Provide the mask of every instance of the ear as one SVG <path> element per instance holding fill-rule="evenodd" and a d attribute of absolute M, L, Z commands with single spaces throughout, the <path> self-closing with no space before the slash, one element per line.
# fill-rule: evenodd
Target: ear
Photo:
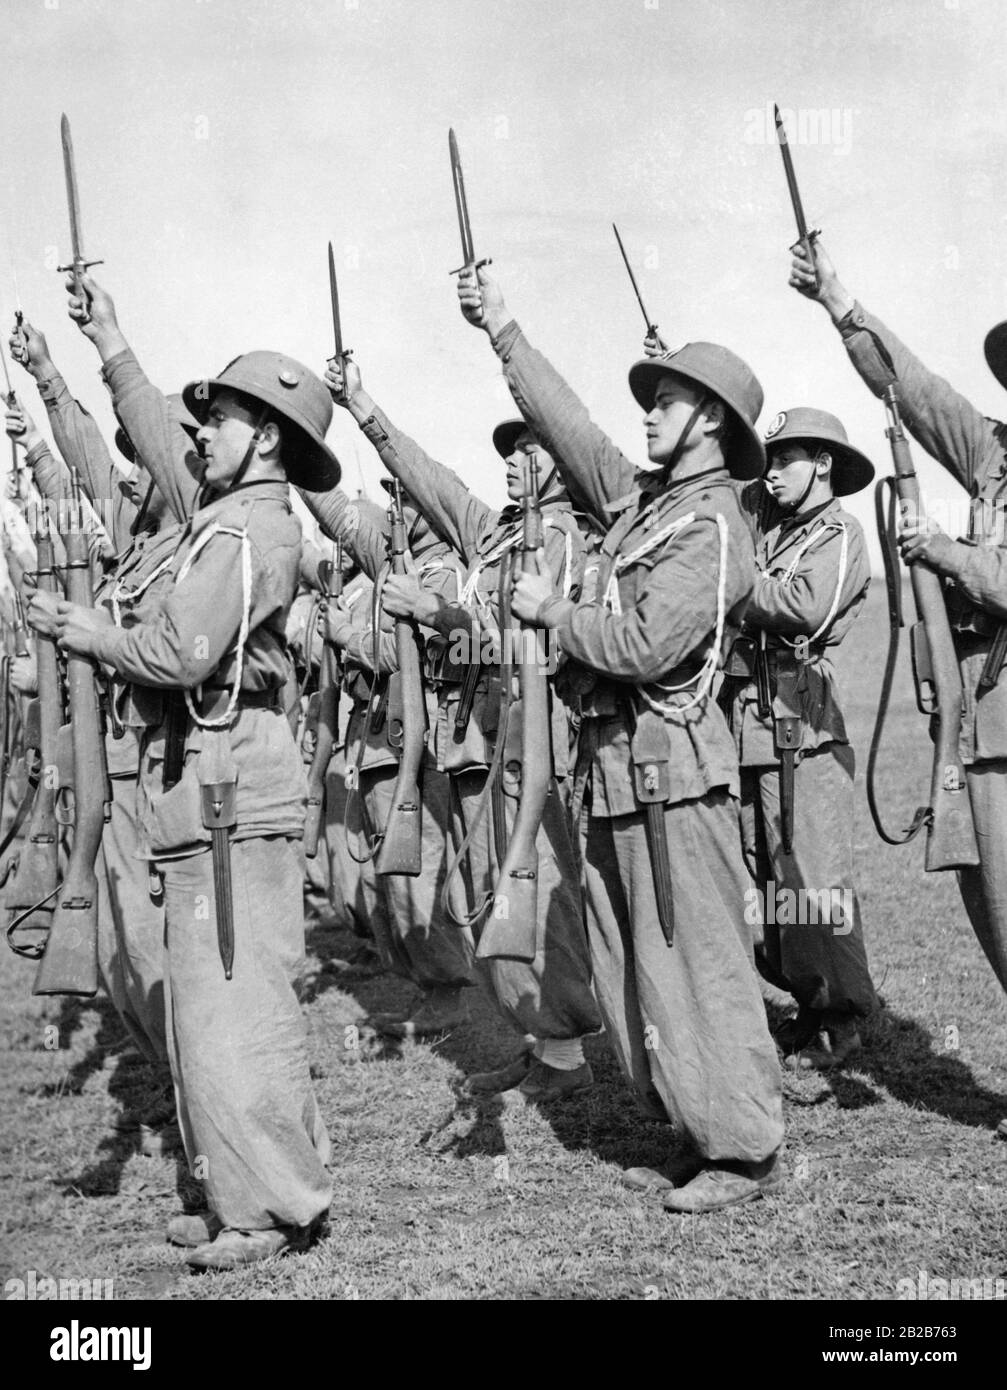
<path fill-rule="evenodd" d="M 262 429 L 258 450 L 259 454 L 274 454 L 278 452 L 282 443 L 282 433 L 278 424 L 274 420 L 269 420 Z"/>
<path fill-rule="evenodd" d="M 815 462 L 816 472 L 818 476 L 824 478 L 830 476 L 833 461 L 832 454 L 827 451 L 823 451 L 816 456 Z"/>
<path fill-rule="evenodd" d="M 710 396 L 704 404 L 704 414 L 709 426 L 707 432 L 714 433 L 718 431 L 724 426 L 726 419 L 726 409 L 724 403 L 718 399 Z"/>

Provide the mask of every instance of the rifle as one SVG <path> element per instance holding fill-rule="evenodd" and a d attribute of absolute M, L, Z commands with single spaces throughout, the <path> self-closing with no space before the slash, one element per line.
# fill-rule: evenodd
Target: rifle
<path fill-rule="evenodd" d="M 520 800 L 514 826 L 496 884 L 492 912 L 479 938 L 476 954 L 481 959 L 507 958 L 530 962 L 535 959 L 538 915 L 538 854 L 537 837 L 552 780 L 552 757 L 545 634 L 533 625 L 522 621 L 516 629 L 512 626 L 501 632 L 502 640 L 511 641 L 516 633 L 521 644 L 518 663 L 522 735 Z M 527 485 L 522 498 L 523 528 L 520 563 L 522 571 L 537 572 L 537 553 L 545 538 L 538 496 L 538 461 L 533 452 L 529 460 Z"/>
<path fill-rule="evenodd" d="M 59 273 L 70 271 L 74 277 L 74 293 L 86 305 L 90 299 L 82 283 L 82 276 L 91 266 L 103 264 L 101 260 L 89 261 L 85 258 L 82 243 L 80 208 L 72 140 L 68 118 L 64 113 L 61 117 L 61 139 L 70 228 L 72 259 L 68 265 L 56 267 Z M 89 314 L 86 310 L 81 323 L 89 322 Z"/>
<path fill-rule="evenodd" d="M 927 871 L 974 866 L 980 863 L 965 772 L 959 753 L 963 696 L 961 677 L 939 575 L 921 562 L 911 563 L 909 570 L 918 620 L 910 632 L 913 670 L 918 710 L 930 717 L 934 746 L 929 805 L 918 809 L 908 830 L 898 837 L 887 832 L 881 821 L 874 787 L 876 759 L 892 681 L 902 623 L 898 563 L 894 548 L 895 494 L 919 516 L 920 492 L 900 414 L 897 384 L 885 388 L 884 399 L 888 422 L 886 433 L 892 447 L 894 478 L 880 479 L 876 489 L 876 506 L 885 564 L 891 623 L 891 636 L 876 722 L 868 758 L 867 787 L 869 807 L 879 835 L 889 844 L 902 844 L 913 838 L 924 824 L 928 829 L 925 865 Z M 884 523 L 883 493 L 886 486 L 891 490 L 887 528 Z"/>
<path fill-rule="evenodd" d="M 97 883 L 94 866 L 100 847 L 103 825 L 111 814 L 107 798 L 107 775 L 94 661 L 72 652 L 66 657 L 73 773 L 73 845 L 44 954 L 37 973 L 33 993 L 93 996 L 97 990 Z M 71 515 L 63 540 L 66 553 L 66 588 L 68 601 L 87 607 L 93 607 L 89 549 L 83 526 L 80 484 L 76 469 L 71 467 Z M 60 795 L 67 789 L 61 784 Z"/>
<path fill-rule="evenodd" d="M 24 845 L 17 857 L 13 881 L 4 893 L 4 908 L 16 915 L 7 927 L 8 939 L 13 945 L 13 933 L 19 929 L 50 928 L 54 909 L 49 905 L 58 891 L 58 831 L 55 810 L 57 780 L 55 776 L 56 752 L 62 718 L 62 699 L 56 646 L 53 638 L 38 633 L 35 637 L 39 695 L 38 735 L 25 734 L 27 748 L 37 748 L 40 773 Z M 36 579 L 40 592 L 58 593 L 52 537 L 40 516 L 35 534 L 37 561 Z M 37 949 L 26 949 L 22 952 L 37 959 L 41 951 Z M 31 730 L 33 722 L 29 717 L 25 726 Z"/>
<path fill-rule="evenodd" d="M 320 662 L 318 689 L 309 699 L 307 723 L 315 728 L 315 744 L 308 779 L 308 795 L 304 834 L 304 849 L 307 858 L 316 858 L 325 805 L 325 777 L 336 741 L 339 697 L 339 685 L 335 654 L 330 643 L 323 640 Z M 323 601 L 338 600 L 343 588 L 343 557 L 341 540 L 336 540 L 335 565 L 328 561 L 320 562 L 318 571 Z M 310 662 L 310 636 L 309 632 L 309 649 L 307 655 Z"/>
<path fill-rule="evenodd" d="M 387 743 L 400 755 L 392 806 L 375 862 L 375 873 L 419 875 L 422 869 L 420 771 L 426 737 L 426 714 L 423 693 L 420 646 L 415 621 L 408 619 L 395 619 L 395 634 L 398 669 L 389 679 Z M 390 508 L 392 573 L 405 575 L 407 544 L 401 485 L 396 478 L 392 483 Z M 375 624 L 375 650 L 378 645 L 380 624 Z"/>
<path fill-rule="evenodd" d="M 813 268 L 816 284 L 821 287 L 812 249 L 813 241 L 819 235 L 817 231 L 808 231 L 797 182 L 788 140 L 778 106 L 774 104 L 774 120 L 786 178 L 798 233 L 798 237 Z"/>
<path fill-rule="evenodd" d="M 646 310 L 638 287 L 637 282 L 616 224 L 613 222 L 612 227 L 628 274 L 646 324 L 648 337 L 661 341 L 656 323 L 651 320 Z"/>
<path fill-rule="evenodd" d="M 492 263 L 491 259 L 476 259 L 468 212 L 462 167 L 456 138 L 453 129 L 449 129 L 449 151 L 452 173 L 453 184 L 464 262 L 462 266 L 450 272 L 453 276 L 467 269 L 478 269 Z"/>

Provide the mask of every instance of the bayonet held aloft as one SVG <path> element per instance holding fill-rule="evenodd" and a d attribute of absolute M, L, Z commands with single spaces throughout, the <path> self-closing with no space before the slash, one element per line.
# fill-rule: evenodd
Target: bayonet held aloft
<path fill-rule="evenodd" d="M 636 279 L 616 224 L 613 222 L 612 227 L 628 274 L 646 324 L 648 337 L 659 338 L 657 325 L 650 319 L 643 302 Z"/>
<path fill-rule="evenodd" d="M 820 284 L 812 248 L 812 243 L 818 232 L 809 233 L 798 187 L 788 140 L 778 105 L 774 105 L 774 117 L 778 141 L 798 233 L 798 237 L 814 270 L 816 285 Z"/>
<path fill-rule="evenodd" d="M 464 264 L 450 273 L 459 274 L 462 270 L 481 267 L 492 263 L 490 259 L 476 260 L 467 206 L 463 175 L 457 142 L 453 129 L 449 129 L 449 149 L 455 200 L 458 218 Z"/>
<path fill-rule="evenodd" d="M 87 303 L 88 297 L 80 279 L 91 266 L 103 264 L 101 260 L 87 261 L 83 249 L 79 198 L 70 125 L 65 113 L 61 117 L 61 137 L 70 227 L 72 260 L 68 265 L 57 267 L 60 272 L 72 272 L 75 283 L 75 295 Z M 85 315 L 84 322 L 89 321 L 89 315 Z"/>

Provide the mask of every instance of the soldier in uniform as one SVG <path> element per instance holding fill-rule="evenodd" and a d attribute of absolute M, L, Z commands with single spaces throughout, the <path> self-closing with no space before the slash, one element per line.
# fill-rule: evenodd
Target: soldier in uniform
<path fill-rule="evenodd" d="M 659 471 L 642 474 L 591 421 L 584 407 L 543 356 L 529 346 L 488 272 L 472 268 L 461 273 L 458 288 L 463 315 L 488 333 L 519 407 L 535 433 L 550 440 L 571 487 L 606 528 L 597 593 L 577 601 L 540 576 L 522 575 L 514 590 L 514 610 L 523 620 L 554 630 L 565 656 L 596 677 L 585 684 L 574 812 L 580 825 L 588 926 L 597 995 L 619 1063 L 648 1106 L 677 1123 L 698 1150 L 701 1170 L 681 1188 L 653 1170 L 629 1170 L 627 1183 L 661 1190 L 666 1208 L 701 1213 L 763 1196 L 783 1181 L 778 1157 L 783 1138 L 780 1070 L 758 988 L 744 914 L 748 882 L 740 844 L 738 763 L 730 733 L 710 690 L 725 644 L 736 631 L 754 582 L 752 541 L 730 480 L 758 477 L 765 459 L 754 425 L 763 396 L 749 367 L 723 347 L 699 342 L 630 368 L 630 389 L 644 410 L 649 458 Z"/>
<path fill-rule="evenodd" d="M 1007 818 L 1007 680 L 1000 669 L 990 669 L 990 650 L 1007 614 L 1007 549 L 1004 544 L 1003 511 L 1007 495 L 1007 425 L 988 418 L 942 378 L 927 369 L 886 325 L 864 308 L 846 291 L 821 243 L 815 239 L 813 267 L 802 247 L 792 247 L 790 285 L 826 306 L 854 366 L 876 397 L 897 379 L 904 423 L 916 439 L 969 493 L 971 500 L 968 538 L 954 540 L 927 518 L 903 517 L 900 542 L 906 562 L 922 562 L 944 577 L 963 686 L 964 712 L 960 753 L 966 772 L 981 864 L 958 870 L 959 886 L 973 929 L 1002 986 L 1007 990 L 1007 839 L 1002 831 Z M 999 382 L 1007 387 L 1007 323 L 993 327 L 985 341 L 986 360 Z"/>
<path fill-rule="evenodd" d="M 871 578 L 862 529 L 837 500 L 868 485 L 874 473 L 870 461 L 850 444 L 840 421 L 826 412 L 802 406 L 777 415 L 766 434 L 767 464 L 763 480 L 744 485 L 740 502 L 755 526 L 757 574 L 742 629 L 729 654 L 719 700 L 734 734 L 741 770 L 742 824 L 746 859 L 766 905 L 764 939 L 757 950 L 760 966 L 773 984 L 789 989 L 801 1008 L 789 1047 L 799 1065 L 836 1066 L 861 1049 L 857 1021 L 877 1006 L 864 944 L 859 904 L 853 882 L 853 752 L 847 737 L 831 657 L 862 608 Z M 804 1047 L 819 1029 L 823 1034 L 819 1048 Z M 797 910 L 803 901 L 809 921 Z"/>
<path fill-rule="evenodd" d="M 188 385 L 184 402 L 202 423 L 197 436 L 202 466 L 202 501 L 169 565 L 171 588 L 132 628 L 102 625 L 89 611 L 59 604 L 61 642 L 114 668 L 135 690 L 147 692 L 149 721 L 141 742 L 138 849 L 161 878 L 165 908 L 165 988 L 170 1056 L 180 1123 L 190 1169 L 203 1180 L 208 1210 L 173 1221 L 168 1237 L 193 1246 L 188 1261 L 196 1269 L 227 1269 L 304 1245 L 330 1203 L 329 1143 L 310 1081 L 304 1023 L 295 986 L 305 958 L 302 899 L 305 778 L 282 703 L 282 689 L 291 672 L 283 631 L 300 573 L 300 526 L 292 514 L 287 481 L 323 489 L 338 481 L 338 463 L 324 442 L 332 407 L 322 383 L 302 365 L 276 352 L 255 352 L 234 359 L 216 378 Z M 167 703 L 157 695 L 179 693 L 187 714 L 180 748 L 168 739 Z M 70 312 L 87 312 L 75 297 Z"/>
<path fill-rule="evenodd" d="M 378 1031 L 393 1036 L 421 1039 L 444 1035 L 468 1020 L 467 989 L 474 984 L 472 937 L 448 921 L 440 900 L 447 867 L 450 820 L 449 788 L 446 773 L 438 769 L 430 742 L 426 742 L 422 766 L 422 872 L 418 875 L 372 873 L 382 908 L 373 921 L 375 941 L 385 967 L 418 986 L 420 997 L 403 1015 L 375 1014 L 369 1021 Z M 386 715 L 375 728 L 374 712 L 378 691 L 371 688 L 375 673 L 373 616 L 357 604 L 353 613 L 339 605 L 329 605 L 327 636 L 345 655 L 353 671 L 354 717 L 347 736 L 344 756 L 351 781 L 365 807 L 363 831 L 355 836 L 360 857 L 370 854 L 366 844 L 382 834 L 391 814 L 398 771 L 398 755 L 389 742 L 390 723 Z M 384 592 L 388 584 L 388 524 L 377 508 L 353 503 L 339 487 L 326 494 L 301 493 L 327 536 L 341 540 L 369 580 Z M 448 548 L 411 507 L 407 507 L 408 545 L 418 580 L 450 600 L 455 597 L 457 572 Z M 377 675 L 381 686 L 399 668 L 393 623 L 380 615 Z M 437 703 L 430 680 L 425 682 L 425 718 L 429 726 Z"/>
<path fill-rule="evenodd" d="M 131 466 L 128 474 L 114 463 L 93 417 L 73 398 L 51 358 L 45 337 L 25 321 L 10 339 L 12 356 L 34 377 L 61 454 L 77 468 L 86 497 L 110 525 L 116 560 L 95 583 L 95 607 L 111 616 L 114 610 L 127 625 L 136 620 L 138 606 L 154 599 L 163 576 L 195 497 L 198 481 L 187 469 L 179 473 L 171 502 L 153 482 L 122 426 L 116 431 L 116 446 Z M 153 891 L 147 866 L 136 857 L 136 791 L 139 731 L 142 726 L 125 690 L 118 688 L 105 744 L 112 797 L 111 814 L 96 867 L 99 885 L 99 963 L 105 987 L 139 1050 L 152 1061 L 167 1062 L 162 975 L 164 922 L 163 903 Z M 25 434 L 26 460 L 56 517 L 70 498 L 69 471 L 54 459 L 39 433 Z M 176 395 L 165 403 L 191 447 L 197 424 Z M 151 1153 L 175 1141 L 173 1129 L 154 1136 L 143 1129 L 140 1143 Z M 38 623 L 46 599 L 40 592 L 34 605 Z"/>
<path fill-rule="evenodd" d="M 519 793 L 520 748 L 505 750 L 501 793 L 487 783 L 500 719 L 500 667 L 480 633 L 500 633 L 498 604 L 501 563 L 521 544 L 520 514 L 515 505 L 500 513 L 472 495 L 452 470 L 434 460 L 389 420 L 362 387 L 359 370 L 349 361 L 344 374 L 339 363 L 330 364 L 326 380 L 426 518 L 464 562 L 457 604 L 408 577 L 390 577 L 383 590 L 386 609 L 435 629 L 475 667 L 470 710 L 465 710 L 465 672 L 441 670 L 434 733 L 436 765 L 450 775 L 461 837 L 468 836 L 468 862 L 448 891 L 470 888 L 485 904 L 494 887 L 496 836 L 512 832 Z M 498 1008 L 525 1040 L 521 1052 L 505 1067 L 467 1077 L 466 1090 L 479 1095 L 517 1088 L 525 1101 L 548 1102 L 573 1095 L 593 1081 L 581 1041 L 601 1025 L 590 985 L 590 971 L 577 882 L 577 869 L 561 792 L 549 797 L 538 837 L 539 879 L 536 954 L 533 962 L 497 958 L 478 961 L 481 976 Z M 583 545 L 565 493 L 549 455 L 541 449 L 541 500 L 545 523 L 545 567 L 560 593 L 579 585 Z M 536 444 L 521 421 L 504 423 L 494 435 L 498 452 L 508 460 L 508 491 L 513 504 L 521 498 L 523 461 Z M 558 697 L 552 704 L 553 773 L 559 786 L 566 778 L 569 731 L 567 711 Z M 468 916 L 479 941 L 478 905 Z M 513 704 L 508 729 L 520 727 Z M 496 815 L 488 810 L 496 796 Z"/>

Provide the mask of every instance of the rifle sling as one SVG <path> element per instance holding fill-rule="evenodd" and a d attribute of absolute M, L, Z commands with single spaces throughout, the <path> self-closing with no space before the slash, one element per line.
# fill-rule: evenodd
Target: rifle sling
<path fill-rule="evenodd" d="M 882 840 L 891 845 L 903 844 L 914 838 L 921 828 L 932 820 L 932 809 L 927 805 L 917 809 L 910 825 L 903 834 L 892 834 L 883 824 L 877 799 L 876 768 L 881 739 L 891 695 L 899 648 L 900 630 L 903 625 L 901 594 L 901 581 L 897 543 L 897 500 L 894 477 L 879 479 L 875 487 L 875 514 L 885 573 L 889 613 L 889 641 L 876 718 L 869 750 L 866 777 L 866 790 L 869 808 L 876 829 Z M 886 487 L 888 491 L 888 505 L 886 510 L 884 494 Z"/>

